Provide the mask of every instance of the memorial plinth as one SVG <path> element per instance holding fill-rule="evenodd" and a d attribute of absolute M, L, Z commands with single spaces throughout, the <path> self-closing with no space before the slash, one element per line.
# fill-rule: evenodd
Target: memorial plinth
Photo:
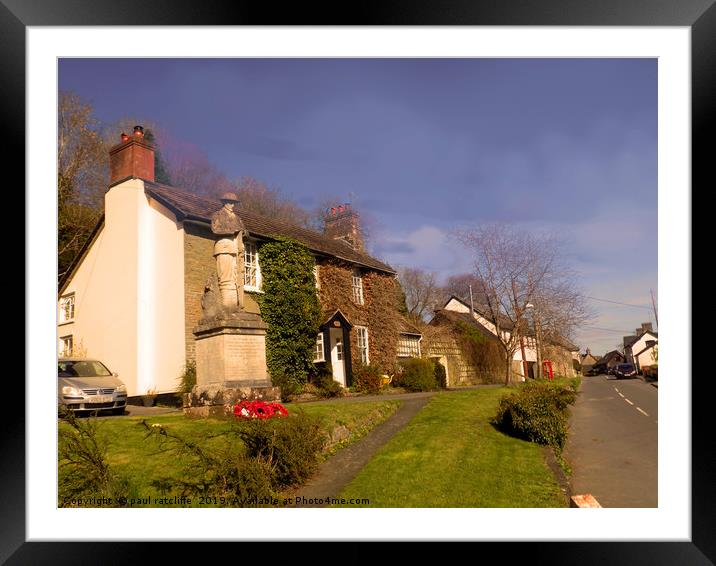
<path fill-rule="evenodd" d="M 235 403 L 242 400 L 276 400 L 280 398 L 280 388 L 273 387 L 267 372 L 265 346 L 266 324 L 257 313 L 236 312 L 229 315 L 202 319 L 194 330 L 196 354 L 196 372 L 197 382 L 191 392 L 184 397 L 184 412 L 199 416 L 207 416 L 215 414 L 230 414 Z"/>

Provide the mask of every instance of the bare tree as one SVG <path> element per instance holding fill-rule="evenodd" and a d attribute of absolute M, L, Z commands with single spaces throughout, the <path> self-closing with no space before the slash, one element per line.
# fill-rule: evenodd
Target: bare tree
<path fill-rule="evenodd" d="M 235 183 L 235 190 L 241 203 L 241 207 L 261 215 L 277 219 L 307 228 L 312 226 L 312 214 L 302 208 L 283 195 L 281 189 L 276 187 L 270 187 L 263 182 L 252 177 L 245 176 L 238 179 Z"/>
<path fill-rule="evenodd" d="M 554 262 L 552 271 L 546 274 L 541 285 L 536 289 L 529 308 L 533 330 L 535 334 L 537 346 L 537 377 L 542 378 L 542 363 L 544 346 L 548 343 L 559 344 L 566 339 L 570 339 L 579 325 L 593 317 L 593 313 L 588 307 L 580 290 L 575 283 L 576 275 L 563 264 L 558 256 Z"/>
<path fill-rule="evenodd" d="M 442 301 L 446 302 L 451 296 L 455 296 L 467 304 L 470 304 L 471 296 L 472 291 L 472 299 L 475 305 L 481 306 L 486 304 L 486 300 L 482 293 L 482 283 L 478 277 L 472 273 L 464 273 L 450 276 L 442 288 Z"/>
<path fill-rule="evenodd" d="M 440 300 L 442 295 L 440 286 L 437 283 L 437 274 L 433 272 L 427 272 L 423 270 L 415 268 L 403 268 L 398 270 L 398 279 L 405 295 L 405 300 L 408 316 L 413 322 L 421 324 L 425 322 L 424 318 L 433 312 Z"/>
<path fill-rule="evenodd" d="M 57 149 L 58 185 L 58 277 L 62 277 L 82 247 L 101 215 L 109 170 L 107 154 L 99 130 L 99 124 L 93 116 L 93 110 L 91 105 L 72 92 L 63 91 L 59 93 L 58 110 L 58 144 Z"/>
<path fill-rule="evenodd" d="M 472 254 L 474 274 L 479 281 L 483 313 L 502 347 L 505 365 L 505 383 L 510 384 L 512 377 L 512 361 L 517 350 L 520 346 L 520 338 L 528 334 L 532 325 L 546 335 L 565 331 L 574 321 L 561 311 L 569 306 L 570 296 L 570 274 L 564 271 L 556 239 L 548 235 L 528 233 L 506 225 L 492 224 L 469 230 L 459 230 L 455 232 L 456 237 Z"/>

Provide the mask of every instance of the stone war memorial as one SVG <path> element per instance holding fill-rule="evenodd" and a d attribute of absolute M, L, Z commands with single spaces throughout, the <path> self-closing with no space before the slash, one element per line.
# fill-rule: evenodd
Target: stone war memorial
<path fill-rule="evenodd" d="M 246 230 L 241 219 L 233 209 L 238 200 L 234 193 L 227 193 L 221 198 L 222 208 L 213 214 L 211 220 L 211 230 L 215 237 L 213 254 L 216 262 L 216 268 L 207 281 L 202 299 L 202 317 L 194 330 L 196 345 L 196 384 L 191 393 L 184 396 L 184 409 L 187 414 L 198 416 L 230 414 L 235 403 L 242 400 L 276 400 L 280 398 L 280 388 L 273 386 L 267 372 L 265 347 L 266 324 L 258 314 L 244 310 L 243 274 L 244 270 L 244 245 L 243 240 Z"/>

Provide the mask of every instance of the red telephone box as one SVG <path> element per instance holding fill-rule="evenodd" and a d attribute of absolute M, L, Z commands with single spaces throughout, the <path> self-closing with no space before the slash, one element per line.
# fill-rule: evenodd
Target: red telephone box
<path fill-rule="evenodd" d="M 547 377 L 550 381 L 553 380 L 554 376 L 552 364 L 553 363 L 549 360 L 545 359 L 544 361 L 543 359 L 543 372 Z"/>

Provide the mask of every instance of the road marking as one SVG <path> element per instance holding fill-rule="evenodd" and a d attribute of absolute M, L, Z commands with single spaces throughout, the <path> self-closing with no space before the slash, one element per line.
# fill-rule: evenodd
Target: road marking
<path fill-rule="evenodd" d="M 626 398 L 624 398 L 625 401 L 631 405 L 634 405 L 634 403 L 628 399 Z"/>
<path fill-rule="evenodd" d="M 623 398 L 625 398 L 625 396 L 620 392 L 617 393 Z"/>
<path fill-rule="evenodd" d="M 615 391 L 619 392 L 619 389 L 616 387 L 614 387 Z"/>
<path fill-rule="evenodd" d="M 637 410 L 646 416 L 649 416 L 645 411 L 638 407 L 636 407 Z"/>

